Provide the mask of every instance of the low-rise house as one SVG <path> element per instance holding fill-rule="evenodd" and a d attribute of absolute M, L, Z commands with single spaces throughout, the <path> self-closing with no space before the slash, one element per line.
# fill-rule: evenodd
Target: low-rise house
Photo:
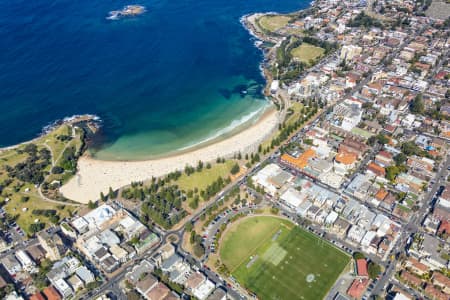
<path fill-rule="evenodd" d="M 426 182 L 410 174 L 402 173 L 396 177 L 397 186 L 402 184 L 408 187 L 413 192 L 417 194 L 422 190 Z"/>
<path fill-rule="evenodd" d="M 227 294 L 225 290 L 221 288 L 217 288 L 207 299 L 208 300 L 226 300 L 226 298 Z"/>
<path fill-rule="evenodd" d="M 368 266 L 367 262 L 365 258 L 361 258 L 356 260 L 356 273 L 358 277 L 368 278 L 369 274 L 368 273 Z"/>
<path fill-rule="evenodd" d="M 336 234 L 342 238 L 343 237 L 347 235 L 347 232 L 351 225 L 349 222 L 344 219 L 340 217 L 334 222 L 332 229 Z"/>
<path fill-rule="evenodd" d="M 22 271 L 22 267 L 20 263 L 15 257 L 15 256 L 11 254 L 2 258 L 0 261 L 10 275 L 14 277 L 16 274 Z"/>
<path fill-rule="evenodd" d="M 441 291 L 437 289 L 433 286 L 431 284 L 427 284 L 426 288 L 425 289 L 425 294 L 429 296 L 431 299 L 436 300 L 448 300 L 448 295 L 445 294 Z"/>
<path fill-rule="evenodd" d="M 41 245 L 34 245 L 27 248 L 26 251 L 30 256 L 32 260 L 36 262 L 40 262 L 46 257 L 46 253 L 44 249 L 43 249 Z"/>
<path fill-rule="evenodd" d="M 76 275 L 71 275 L 73 276 L 69 277 L 67 281 L 70 286 L 72 287 L 73 291 L 77 292 L 79 290 L 83 289 L 84 285 L 83 281 Z"/>
<path fill-rule="evenodd" d="M 160 282 L 159 282 L 146 293 L 145 298 L 149 300 L 161 300 L 165 298 L 170 292 L 170 289 L 164 284 Z"/>
<path fill-rule="evenodd" d="M 377 164 L 373 162 L 372 162 L 368 164 L 367 169 L 370 172 L 376 175 L 377 176 L 381 177 L 385 177 L 386 173 L 386 169 Z"/>
<path fill-rule="evenodd" d="M 422 283 L 422 280 L 418 277 L 407 271 L 403 270 L 401 273 L 400 278 L 404 281 L 409 285 L 416 287 L 421 287 Z"/>
<path fill-rule="evenodd" d="M 58 289 L 59 294 L 62 295 L 63 298 L 67 298 L 73 295 L 74 293 L 74 292 L 68 283 L 63 279 L 57 279 L 53 284 L 57 291 Z"/>
<path fill-rule="evenodd" d="M 434 285 L 440 287 L 443 292 L 449 295 L 450 295 L 450 279 L 446 276 L 441 273 L 437 272 L 434 272 L 432 277 L 432 281 Z"/>
<path fill-rule="evenodd" d="M 139 265 L 135 265 L 131 271 L 126 274 L 126 279 L 131 283 L 135 285 L 138 282 L 142 275 L 153 271 L 154 267 L 149 261 L 145 260 L 143 260 Z"/>
<path fill-rule="evenodd" d="M 436 234 L 437 231 L 439 227 L 440 222 L 441 223 L 439 219 L 434 218 L 430 216 L 427 216 L 423 223 L 423 226 L 425 230 L 429 233 L 433 235 Z"/>
<path fill-rule="evenodd" d="M 347 289 L 347 294 L 353 298 L 357 299 L 361 299 L 369 283 L 369 280 L 367 279 L 355 279 L 352 283 L 348 290 Z"/>
<path fill-rule="evenodd" d="M 49 286 L 44 289 L 43 292 L 44 295 L 47 300 L 61 300 L 62 298 L 61 296 L 53 286 Z"/>
<path fill-rule="evenodd" d="M 346 175 L 349 171 L 355 167 L 355 164 L 357 160 L 357 156 L 355 153 L 351 152 L 345 152 L 343 151 L 338 153 L 335 157 L 334 162 L 334 171 L 338 174 L 342 175 Z"/>
<path fill-rule="evenodd" d="M 428 235 L 424 235 L 424 239 L 422 245 L 421 254 L 425 257 L 421 261 L 432 269 L 435 270 L 439 270 L 448 267 L 448 261 L 441 257 L 441 242 L 436 238 Z"/>
<path fill-rule="evenodd" d="M 355 242 L 356 244 L 360 244 L 363 238 L 367 231 L 361 227 L 356 225 L 352 225 L 349 231 L 348 230 L 347 238 L 351 241 Z"/>
<path fill-rule="evenodd" d="M 76 275 L 81 279 L 85 286 L 86 285 L 95 281 L 95 277 L 93 273 L 86 267 L 85 266 L 81 266 L 75 270 Z"/>
<path fill-rule="evenodd" d="M 420 276 L 421 276 L 429 272 L 429 268 L 424 264 L 420 263 L 418 260 L 413 257 L 409 257 L 407 261 L 406 259 L 405 266 L 405 267 L 412 271 L 414 273 Z"/>
<path fill-rule="evenodd" d="M 28 272 L 35 272 L 36 270 L 36 264 L 24 250 L 18 250 L 15 254 L 16 258 L 18 259 L 21 264 L 23 269 Z"/>
<path fill-rule="evenodd" d="M 385 151 L 380 151 L 375 157 L 375 163 L 383 167 L 385 167 L 389 166 L 393 164 L 393 157 L 392 153 Z"/>
<path fill-rule="evenodd" d="M 424 157 L 411 156 L 413 157 L 409 157 L 407 161 L 407 165 L 411 168 L 417 171 L 423 171 L 432 172 L 434 167 L 435 161 Z"/>
<path fill-rule="evenodd" d="M 158 284 L 158 280 L 152 275 L 147 273 L 143 278 L 138 281 L 136 285 L 136 289 L 142 296 L 146 297 L 147 293 Z"/>
<path fill-rule="evenodd" d="M 46 252 L 46 255 L 50 260 L 55 261 L 60 260 L 67 250 L 67 248 L 64 244 L 60 236 L 55 233 L 56 234 L 50 234 L 46 231 L 42 231 L 37 234 L 38 240 L 40 244 Z"/>
<path fill-rule="evenodd" d="M 120 266 L 120 262 L 115 258 L 111 255 L 109 255 L 100 261 L 100 265 L 106 272 L 111 273 L 118 269 Z"/>
<path fill-rule="evenodd" d="M 186 289 L 195 297 L 201 300 L 203 300 L 207 298 L 211 293 L 214 290 L 215 286 L 211 281 L 206 278 L 203 274 L 199 272 L 195 272 L 190 275 L 185 284 Z"/>
<path fill-rule="evenodd" d="M 30 300 L 46 300 L 46 299 L 41 292 L 38 292 L 32 295 L 31 296 L 29 299 Z"/>

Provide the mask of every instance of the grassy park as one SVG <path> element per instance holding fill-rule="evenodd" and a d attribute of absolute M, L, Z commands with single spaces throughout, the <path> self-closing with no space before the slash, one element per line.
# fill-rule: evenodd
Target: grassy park
<path fill-rule="evenodd" d="M 67 216 L 77 208 L 66 205 L 47 201 L 40 196 L 38 189 L 39 184 L 47 186 L 50 182 L 57 181 L 63 183 L 74 174 L 71 166 L 67 160 L 75 160 L 74 153 L 78 152 L 82 146 L 82 129 L 74 129 L 68 124 L 62 124 L 50 132 L 30 142 L 6 149 L 0 150 L 0 204 L 8 215 L 16 220 L 17 224 L 27 233 L 31 234 L 30 225 L 37 224 L 44 227 Z M 50 187 L 45 191 L 51 191 Z"/>
<path fill-rule="evenodd" d="M 310 61 L 315 60 L 321 57 L 325 52 L 324 48 L 318 47 L 307 43 L 303 43 L 298 47 L 292 49 L 291 53 L 293 58 L 298 60 L 307 64 L 310 64 Z"/>
<path fill-rule="evenodd" d="M 201 172 L 196 172 L 190 175 L 184 174 L 176 181 L 180 188 L 186 191 L 192 189 L 192 190 L 196 188 L 200 190 L 204 190 L 207 186 L 211 184 L 220 177 L 226 178 L 230 175 L 230 171 L 232 167 L 236 162 L 232 160 L 228 160 L 224 163 L 212 164 L 211 168 L 203 168 Z"/>
<path fill-rule="evenodd" d="M 292 18 L 288 16 L 278 15 L 265 15 L 258 19 L 259 26 L 264 30 L 271 32 L 274 32 L 287 25 L 288 23 L 291 19 Z"/>
<path fill-rule="evenodd" d="M 257 217 L 250 217 L 237 222 L 230 227 L 223 238 L 220 253 L 221 260 L 227 267 L 234 278 L 242 285 L 254 293 L 261 299 L 322 299 L 333 285 L 350 260 L 349 256 L 329 243 L 299 228 L 287 220 L 268 216 L 261 216 Z"/>

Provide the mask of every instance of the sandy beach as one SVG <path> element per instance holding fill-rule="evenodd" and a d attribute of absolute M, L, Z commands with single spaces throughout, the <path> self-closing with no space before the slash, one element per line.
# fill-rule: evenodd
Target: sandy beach
<path fill-rule="evenodd" d="M 215 161 L 217 157 L 231 157 L 237 152 L 247 153 L 256 151 L 259 144 L 277 130 L 280 117 L 280 113 L 273 109 L 266 113 L 254 124 L 248 128 L 228 138 L 195 150 L 185 153 L 159 159 L 140 161 L 109 161 L 97 160 L 86 155 L 80 158 L 78 162 L 78 172 L 70 181 L 61 188 L 61 193 L 66 197 L 72 200 L 82 203 L 87 203 L 91 200 L 95 200 L 99 198 L 100 192 L 108 193 L 109 187 L 116 189 L 129 184 L 134 181 L 143 181 L 149 179 L 153 176 L 161 176 L 176 170 L 183 170 L 187 164 L 195 166 L 200 159 L 204 162 Z"/>

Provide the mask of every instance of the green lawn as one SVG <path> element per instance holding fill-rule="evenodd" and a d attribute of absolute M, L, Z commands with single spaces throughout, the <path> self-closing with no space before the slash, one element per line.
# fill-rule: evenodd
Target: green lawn
<path fill-rule="evenodd" d="M 24 182 L 14 177 L 9 185 L 5 184 L 5 180 L 9 178 L 6 168 L 15 166 L 19 163 L 25 161 L 29 155 L 20 151 L 24 149 L 27 145 L 20 145 L 16 147 L 17 148 L 0 151 L 0 184 L 4 185 L 3 190 L 0 196 L 1 200 L 8 198 L 8 202 L 2 203 L 6 212 L 12 215 L 18 215 L 17 223 L 27 232 L 30 225 L 37 219 L 41 222 L 49 225 L 49 219 L 44 216 L 38 216 L 31 214 L 34 209 L 49 209 L 56 210 L 61 219 L 69 215 L 69 210 L 74 211 L 74 207 L 67 206 L 63 208 L 63 206 L 53 203 L 41 199 L 35 186 L 28 182 Z M 61 157 L 61 154 L 66 147 L 73 146 L 78 150 L 81 146 L 81 131 L 78 129 L 76 137 L 68 141 L 60 141 L 57 137 L 61 135 L 71 135 L 72 131 L 69 125 L 63 124 L 47 134 L 33 141 L 38 148 L 38 150 L 51 148 L 52 159 L 56 160 Z M 55 180 L 66 180 L 74 174 L 67 172 L 63 174 L 56 174 L 52 175 L 48 178 L 48 182 Z M 26 203 L 21 201 L 22 195 L 30 198 Z M 51 168 L 51 162 L 43 171 L 50 172 Z M 28 187 L 29 191 L 25 192 Z M 15 188 L 20 186 L 20 189 Z"/>
<path fill-rule="evenodd" d="M 273 16 L 263 16 L 260 18 L 258 20 L 259 25 L 265 30 L 272 32 L 276 31 L 281 28 L 287 25 L 288 23 L 291 19 L 291 17 L 287 16 L 279 15 L 275 15 Z"/>
<path fill-rule="evenodd" d="M 299 102 L 293 102 L 291 106 L 289 111 L 292 111 L 292 114 L 288 114 L 288 116 L 286 120 L 286 125 L 293 125 L 299 118 L 301 114 L 301 111 L 303 107 L 303 104 Z"/>
<path fill-rule="evenodd" d="M 286 220 L 274 217 L 249 217 L 231 228 L 224 238 L 220 251 L 221 258 L 237 281 L 257 295 L 261 299 L 323 299 L 350 260 L 349 256 L 329 243 L 303 230 Z"/>
<path fill-rule="evenodd" d="M 224 163 L 219 163 L 213 164 L 211 168 L 207 169 L 205 166 L 201 172 L 196 172 L 188 176 L 184 173 L 177 181 L 177 183 L 181 189 L 187 191 L 191 189 L 198 188 L 198 190 L 205 190 L 207 186 L 211 184 L 219 178 L 219 176 L 225 179 L 230 175 L 230 171 L 232 167 L 236 162 L 232 160 L 228 160 Z"/>
<path fill-rule="evenodd" d="M 306 43 L 302 43 L 299 47 L 292 49 L 291 53 L 294 58 L 300 61 L 305 63 L 310 64 L 310 61 L 322 56 L 323 55 L 325 51 L 323 48 L 319 47 Z"/>
<path fill-rule="evenodd" d="M 26 193 L 22 191 L 14 194 L 9 198 L 10 200 L 4 207 L 6 212 L 12 215 L 18 215 L 17 223 L 25 232 L 29 233 L 29 225 L 35 222 L 36 219 L 45 224 L 48 225 L 52 224 L 46 216 L 40 215 L 33 215 L 32 211 L 37 209 L 46 210 L 56 210 L 61 219 L 68 217 L 70 215 L 69 211 L 75 212 L 76 208 L 75 207 L 67 206 L 60 205 L 42 200 L 37 194 L 36 189 L 30 185 L 26 185 L 30 188 L 30 192 Z M 21 202 L 21 196 L 28 196 L 29 200 L 26 202 Z M 23 210 L 25 207 L 26 211 Z"/>

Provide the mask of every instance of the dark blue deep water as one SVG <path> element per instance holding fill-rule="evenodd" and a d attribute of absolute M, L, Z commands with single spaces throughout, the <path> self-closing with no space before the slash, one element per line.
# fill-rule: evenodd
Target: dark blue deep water
<path fill-rule="evenodd" d="M 133 1 L 113 0 L 32 0 L 0 0 L 0 146 L 15 144 L 35 137 L 44 126 L 57 119 L 76 114 L 97 114 L 103 121 L 103 145 L 93 151 L 97 157 L 104 159 L 140 159 L 186 147 L 215 136 L 251 119 L 268 104 L 259 93 L 264 82 L 258 67 L 262 55 L 238 20 L 246 13 L 271 11 L 288 12 L 306 7 L 308 2 L 301 0 L 150 0 Z M 142 4 L 148 12 L 138 17 L 113 21 L 105 19 L 109 11 L 119 9 L 128 4 Z M 245 95 L 240 92 L 248 89 Z"/>

